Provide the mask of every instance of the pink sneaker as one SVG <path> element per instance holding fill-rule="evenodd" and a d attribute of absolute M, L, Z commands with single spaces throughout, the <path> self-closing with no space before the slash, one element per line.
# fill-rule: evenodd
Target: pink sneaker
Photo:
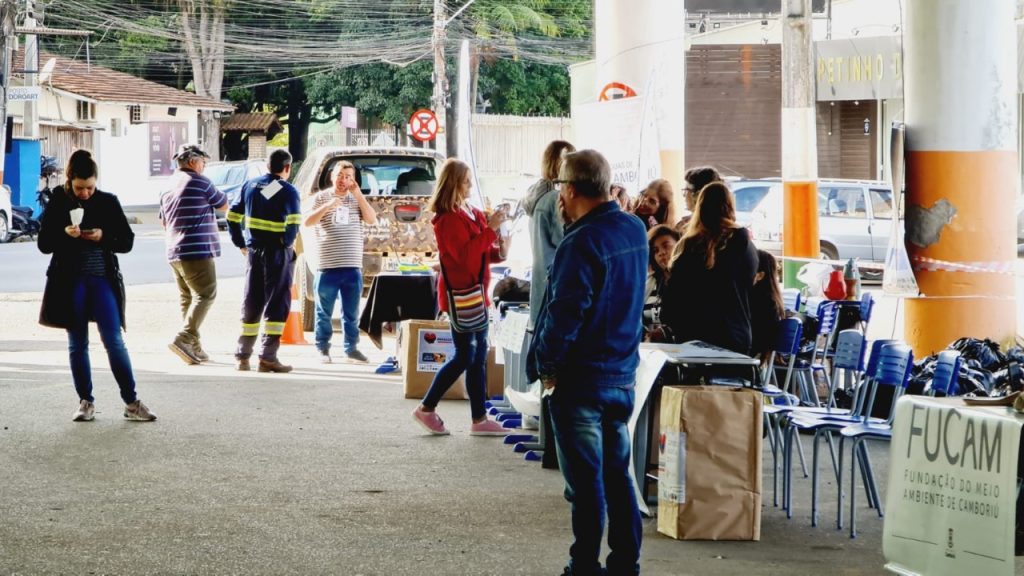
<path fill-rule="evenodd" d="M 482 422 L 472 424 L 470 430 L 470 436 L 504 436 L 508 435 L 510 431 L 497 422 L 489 419 Z"/>
<path fill-rule="evenodd" d="M 443 420 L 434 412 L 428 412 L 422 411 L 422 405 L 416 408 L 412 414 L 415 421 L 432 434 L 437 435 L 446 435 L 451 434 L 444 425 Z"/>

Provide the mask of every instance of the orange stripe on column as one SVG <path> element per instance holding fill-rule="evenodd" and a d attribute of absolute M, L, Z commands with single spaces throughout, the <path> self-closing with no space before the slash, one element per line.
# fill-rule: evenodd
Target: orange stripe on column
<path fill-rule="evenodd" d="M 956 211 L 949 223 L 941 227 L 937 240 L 925 247 L 906 243 L 912 261 L 916 256 L 956 263 L 1015 261 L 1016 255 L 1013 187 L 1006 184 L 1016 181 L 1017 155 L 1012 151 L 951 152 L 943 151 L 914 151 L 907 154 L 907 206 L 931 211 L 940 217 L 944 200 Z M 920 291 L 926 297 L 908 299 L 905 320 L 905 338 L 919 357 L 941 350 L 960 337 L 969 336 L 1004 342 L 1016 334 L 1015 277 L 994 273 L 918 270 L 916 276 Z M 908 239 L 915 232 L 908 229 Z"/>
<path fill-rule="evenodd" d="M 784 197 L 783 250 L 784 256 L 815 258 L 819 256 L 817 193 L 817 181 L 784 181 L 783 186 Z"/>

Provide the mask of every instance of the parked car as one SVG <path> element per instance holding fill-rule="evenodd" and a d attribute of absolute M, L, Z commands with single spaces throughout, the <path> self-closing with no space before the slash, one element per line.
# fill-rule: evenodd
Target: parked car
<path fill-rule="evenodd" d="M 258 159 L 252 159 L 243 161 L 221 162 L 207 164 L 202 174 L 209 178 L 218 189 L 228 196 L 229 207 L 235 202 L 243 184 L 251 179 L 265 174 L 269 171 L 266 160 Z M 215 211 L 218 227 L 222 230 L 227 229 L 226 212 Z"/>
<path fill-rule="evenodd" d="M 433 213 L 426 208 L 445 157 L 431 149 L 369 146 L 319 148 L 309 154 L 293 180 L 306 209 L 310 196 L 332 187 L 331 173 L 338 162 L 346 159 L 355 166 L 356 178 L 364 195 L 377 214 L 378 224 L 371 226 L 363 225 L 364 235 L 363 271 L 364 289 L 368 289 L 373 277 L 380 273 L 386 260 L 433 262 L 436 258 L 437 247 L 431 223 Z M 298 261 L 295 279 L 302 302 L 301 313 L 303 330 L 313 330 L 315 294 L 313 290 L 318 252 L 314 228 L 303 226 L 297 247 Z M 473 190 L 480 201 L 479 191 Z"/>
<path fill-rule="evenodd" d="M 878 181 L 841 180 L 818 181 L 818 202 L 820 253 L 822 258 L 833 260 L 859 259 L 864 262 L 884 263 L 891 234 L 893 201 L 890 183 Z M 767 192 L 751 213 L 753 217 L 750 226 L 757 246 L 776 255 L 782 255 L 783 195 L 781 182 L 771 182 Z M 867 280 L 880 280 L 880 271 L 861 269 L 862 276 Z"/>
<path fill-rule="evenodd" d="M 736 211 L 736 219 L 739 224 L 748 228 L 753 221 L 755 211 L 767 195 L 773 184 L 780 184 L 782 179 L 774 178 L 766 179 L 743 179 L 727 182 L 735 197 Z"/>
<path fill-rule="evenodd" d="M 5 243 L 10 239 L 11 235 L 12 212 L 11 191 L 8 186 L 4 185 L 0 187 L 0 243 Z"/>

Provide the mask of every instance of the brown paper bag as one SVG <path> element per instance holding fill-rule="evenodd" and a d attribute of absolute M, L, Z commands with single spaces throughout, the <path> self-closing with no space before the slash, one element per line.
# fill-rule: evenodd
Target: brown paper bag
<path fill-rule="evenodd" d="M 675 539 L 714 540 L 760 540 L 762 443 L 762 395 L 754 390 L 716 386 L 667 386 L 662 390 L 660 414 L 658 501 L 658 531 Z"/>

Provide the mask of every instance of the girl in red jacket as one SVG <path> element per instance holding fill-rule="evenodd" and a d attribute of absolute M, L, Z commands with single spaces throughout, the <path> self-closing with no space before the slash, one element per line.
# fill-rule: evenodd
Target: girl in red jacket
<path fill-rule="evenodd" d="M 469 167 L 461 161 L 450 159 L 443 166 L 429 208 L 435 215 L 432 221 L 443 271 L 439 279 L 438 296 L 440 309 L 449 313 L 446 291 L 446 281 L 455 289 L 471 288 L 482 281 L 486 293 L 490 278 L 489 266 L 492 259 L 503 259 L 507 253 L 508 243 L 496 233 L 508 216 L 503 208 L 496 211 L 489 217 L 467 203 L 472 185 L 472 179 Z M 432 434 L 447 435 L 449 431 L 435 411 L 437 404 L 462 373 L 466 372 L 466 387 L 470 403 L 472 420 L 470 434 L 477 436 L 502 436 L 508 433 L 501 425 L 487 418 L 485 410 L 487 353 L 488 349 L 486 328 L 478 332 L 451 332 L 455 347 L 455 354 L 439 370 L 421 404 L 413 413 L 413 418 Z"/>

